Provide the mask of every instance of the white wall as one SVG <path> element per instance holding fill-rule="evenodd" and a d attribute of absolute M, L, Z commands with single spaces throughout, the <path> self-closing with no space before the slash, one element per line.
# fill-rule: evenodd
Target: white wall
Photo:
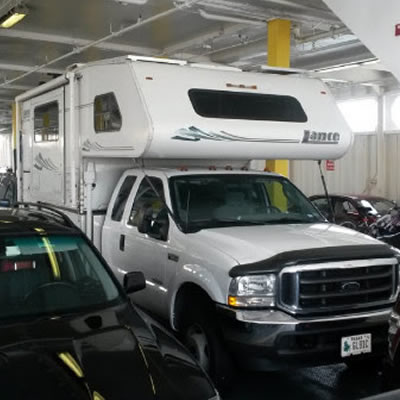
<path fill-rule="evenodd" d="M 326 171 L 324 160 L 321 165 L 326 179 L 329 192 L 334 193 L 371 193 L 375 186 L 373 183 L 377 173 L 376 162 L 376 135 L 356 135 L 352 149 L 342 159 L 335 161 L 335 171 Z M 321 181 L 319 169 L 316 161 L 293 161 L 290 165 L 290 177 L 295 184 L 307 195 L 318 194 L 324 193 Z"/>
<path fill-rule="evenodd" d="M 0 169 L 6 167 L 11 167 L 12 163 L 11 162 L 11 134 L 0 134 Z"/>
<path fill-rule="evenodd" d="M 381 195 L 396 201 L 400 204 L 400 123 L 395 120 L 400 121 L 399 114 L 400 109 L 393 109 L 392 105 L 395 99 L 400 97 L 400 91 L 392 91 L 384 94 L 377 129 L 373 132 L 356 134 L 353 146 L 344 158 L 335 162 L 335 171 L 327 171 L 323 168 L 328 185 L 328 189 L 331 193 L 366 194 Z M 316 162 L 308 161 L 293 161 L 290 165 L 290 177 L 296 185 L 308 195 L 323 193 L 319 171 Z"/>

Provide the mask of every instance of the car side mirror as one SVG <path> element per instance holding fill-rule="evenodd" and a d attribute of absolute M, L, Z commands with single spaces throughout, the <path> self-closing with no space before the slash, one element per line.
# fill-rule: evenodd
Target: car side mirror
<path fill-rule="evenodd" d="M 11 203 L 9 199 L 0 199 L 0 207 L 10 208 L 9 207 L 11 206 Z"/>
<path fill-rule="evenodd" d="M 128 294 L 140 291 L 146 287 L 146 283 L 144 274 L 142 272 L 138 271 L 134 271 L 132 272 L 126 273 L 124 276 L 123 282 L 123 286 L 126 293 Z"/>

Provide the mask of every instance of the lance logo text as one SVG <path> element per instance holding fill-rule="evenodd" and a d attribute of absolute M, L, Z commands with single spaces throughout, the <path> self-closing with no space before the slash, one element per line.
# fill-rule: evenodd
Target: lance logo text
<path fill-rule="evenodd" d="M 304 130 L 304 134 L 303 138 L 302 143 L 313 144 L 338 144 L 340 140 L 340 134 L 337 132 L 319 132 L 307 130 Z"/>

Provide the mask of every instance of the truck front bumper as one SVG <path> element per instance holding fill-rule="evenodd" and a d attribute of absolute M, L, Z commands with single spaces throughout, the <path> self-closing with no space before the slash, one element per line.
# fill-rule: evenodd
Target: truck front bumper
<path fill-rule="evenodd" d="M 388 321 L 391 310 L 390 308 L 361 313 L 308 319 L 298 319 L 281 311 L 268 311 L 236 310 L 223 306 L 218 307 L 223 335 L 231 353 L 239 365 L 247 369 L 264 371 L 303 366 L 311 366 L 337 363 L 352 359 L 359 359 L 384 356 L 387 352 L 388 344 Z M 356 356 L 341 358 L 341 337 L 370 333 L 372 337 L 372 353 Z"/>

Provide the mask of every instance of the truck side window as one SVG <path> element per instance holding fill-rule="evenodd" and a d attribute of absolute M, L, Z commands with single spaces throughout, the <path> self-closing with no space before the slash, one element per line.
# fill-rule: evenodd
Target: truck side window
<path fill-rule="evenodd" d="M 137 178 L 136 176 L 127 176 L 121 186 L 115 201 L 112 211 L 111 219 L 115 221 L 121 221 L 127 200 L 134 184 Z"/>
<path fill-rule="evenodd" d="M 129 217 L 128 224 L 133 226 L 137 226 L 137 214 L 140 209 L 144 206 L 152 206 L 154 214 L 154 218 L 163 208 L 163 205 L 161 200 L 154 191 L 145 177 L 141 183 L 136 195 L 131 212 Z M 164 199 L 164 194 L 163 185 L 161 179 L 154 177 L 149 177 L 149 179 L 156 190 L 160 196 Z"/>
<path fill-rule="evenodd" d="M 58 102 L 54 101 L 37 107 L 34 110 L 34 142 L 51 142 L 58 141 L 59 135 L 59 109 Z"/>
<path fill-rule="evenodd" d="M 96 96 L 94 100 L 94 125 L 96 133 L 109 132 L 116 131 L 120 131 L 122 124 L 122 118 L 116 97 L 114 93 L 108 93 Z"/>

